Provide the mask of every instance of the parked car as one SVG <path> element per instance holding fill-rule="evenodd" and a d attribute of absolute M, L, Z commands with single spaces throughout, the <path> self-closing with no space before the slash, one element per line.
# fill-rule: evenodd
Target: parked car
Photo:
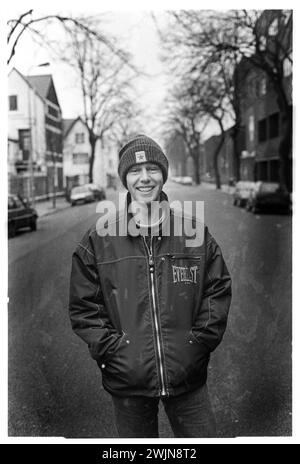
<path fill-rule="evenodd" d="M 83 186 L 77 186 L 72 188 L 70 196 L 70 201 L 72 206 L 74 206 L 78 203 L 86 203 L 93 202 L 95 199 L 94 193 L 90 187 L 86 185 L 81 185 Z"/>
<path fill-rule="evenodd" d="M 247 202 L 246 209 L 255 213 L 259 211 L 272 212 L 283 212 L 288 213 L 290 209 L 290 197 L 289 193 L 281 189 L 279 183 L 257 181 L 254 187 Z"/>
<path fill-rule="evenodd" d="M 182 177 L 180 182 L 184 185 L 193 185 L 193 180 L 191 176 L 184 176 Z"/>
<path fill-rule="evenodd" d="M 106 197 L 105 190 L 101 187 L 93 183 L 88 183 L 90 184 L 84 184 L 91 189 L 94 195 L 94 199 L 97 201 L 100 201 L 106 199 Z"/>
<path fill-rule="evenodd" d="M 245 206 L 255 185 L 255 183 L 250 181 L 238 181 L 235 186 L 235 189 L 233 193 L 233 205 L 242 207 Z"/>
<path fill-rule="evenodd" d="M 38 215 L 36 210 L 30 206 L 30 204 L 28 200 L 16 195 L 8 195 L 8 237 L 14 237 L 18 229 L 25 228 L 29 227 L 34 232 L 37 228 L 37 221 Z"/>

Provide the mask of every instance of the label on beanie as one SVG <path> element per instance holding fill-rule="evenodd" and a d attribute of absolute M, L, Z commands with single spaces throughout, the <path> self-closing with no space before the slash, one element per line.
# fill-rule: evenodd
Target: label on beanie
<path fill-rule="evenodd" d="M 139 152 L 135 152 L 136 163 L 142 163 L 147 161 L 146 158 L 146 156 L 145 151 L 137 151 Z"/>

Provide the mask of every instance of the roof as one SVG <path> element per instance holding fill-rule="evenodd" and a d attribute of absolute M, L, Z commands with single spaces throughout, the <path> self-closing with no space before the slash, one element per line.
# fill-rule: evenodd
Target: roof
<path fill-rule="evenodd" d="M 25 76 L 29 83 L 35 88 L 38 93 L 42 98 L 46 99 L 48 95 L 50 85 L 52 81 L 52 77 L 49 73 L 48 75 L 41 75 Z"/>
<path fill-rule="evenodd" d="M 77 121 L 81 121 L 85 126 L 85 124 L 81 117 L 79 115 L 79 117 L 72 119 L 64 119 L 62 120 L 63 124 L 63 137 L 65 138 L 68 134 L 74 125 Z"/>
<path fill-rule="evenodd" d="M 63 137 L 65 137 L 68 133 L 76 120 L 76 119 L 72 118 L 74 119 L 63 119 L 62 122 L 63 133 Z"/>
<path fill-rule="evenodd" d="M 29 79 L 28 79 L 19 71 L 14 67 L 10 70 L 9 75 L 14 72 L 18 74 L 25 82 L 30 88 L 36 91 L 35 87 L 29 82 Z M 44 100 L 40 94 L 37 94 L 38 98 L 39 97 L 43 102 Z"/>

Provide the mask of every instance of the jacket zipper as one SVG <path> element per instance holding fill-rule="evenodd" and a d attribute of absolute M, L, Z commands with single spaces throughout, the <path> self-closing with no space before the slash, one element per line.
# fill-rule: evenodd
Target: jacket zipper
<path fill-rule="evenodd" d="M 153 307 L 154 320 L 155 330 L 155 338 L 157 347 L 159 363 L 159 375 L 161 383 L 161 396 L 167 396 L 167 390 L 165 385 L 163 365 L 162 358 L 162 350 L 160 337 L 159 332 L 158 317 L 156 304 L 155 297 L 154 272 L 154 264 L 152 247 L 152 243 L 153 237 L 151 237 L 150 246 L 150 250 L 146 242 L 145 237 L 143 237 L 144 242 L 148 253 L 149 265 L 150 276 L 151 282 L 151 295 Z"/>

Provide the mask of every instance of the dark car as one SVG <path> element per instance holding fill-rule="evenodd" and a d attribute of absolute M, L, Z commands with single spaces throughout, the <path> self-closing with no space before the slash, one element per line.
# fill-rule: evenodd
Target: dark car
<path fill-rule="evenodd" d="M 37 228 L 37 221 L 38 215 L 35 209 L 31 207 L 28 201 L 19 196 L 15 195 L 8 195 L 8 236 L 11 237 L 15 236 L 17 230 L 28 227 L 34 232 Z"/>
<path fill-rule="evenodd" d="M 258 181 L 255 185 L 251 192 L 250 196 L 247 202 L 246 209 L 255 213 L 260 211 L 267 212 L 281 212 L 288 213 L 290 209 L 290 197 L 289 193 L 281 189 L 279 183 Z"/>

